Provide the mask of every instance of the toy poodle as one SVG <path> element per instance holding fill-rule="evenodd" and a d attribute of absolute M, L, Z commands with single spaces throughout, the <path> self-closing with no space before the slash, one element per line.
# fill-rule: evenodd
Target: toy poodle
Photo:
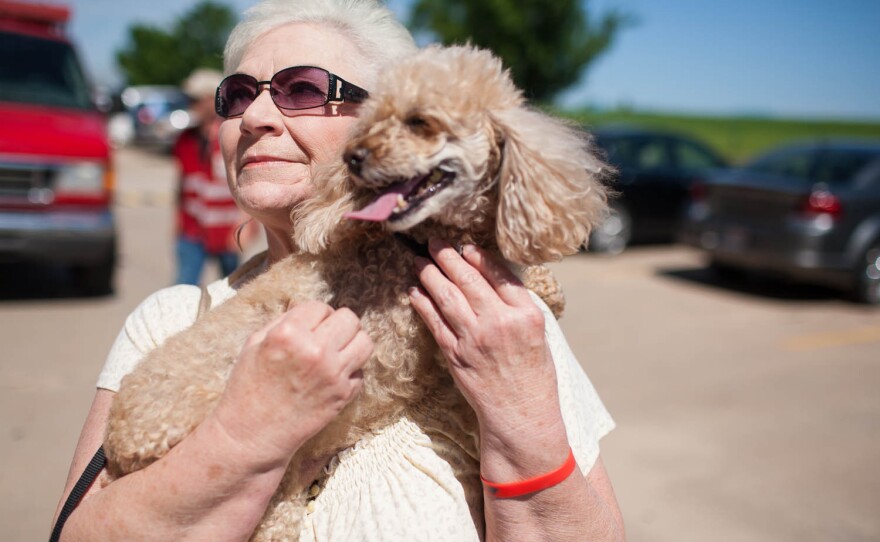
<path fill-rule="evenodd" d="M 146 467 L 187 436 L 216 405 L 232 367 L 248 336 L 285 311 L 289 303 L 315 299 L 355 311 L 376 347 L 364 369 L 364 388 L 342 413 L 297 452 L 290 465 L 328 461 L 337 452 L 406 416 L 416 420 L 434 415 L 453 420 L 475 435 L 475 416 L 454 385 L 434 339 L 408 301 L 408 288 L 418 285 L 414 262 L 415 253 L 433 236 L 457 245 L 471 243 L 497 253 L 552 305 L 561 306 L 560 291 L 544 267 L 533 267 L 579 250 L 607 208 L 605 181 L 609 168 L 598 158 L 590 138 L 578 128 L 529 107 L 497 57 L 471 46 L 442 47 L 429 47 L 383 71 L 380 84 L 365 102 L 341 160 L 328 166 L 315 181 L 314 196 L 294 211 L 293 240 L 299 250 L 241 288 L 236 296 L 207 313 L 192 326 L 149 354 L 123 382 L 111 408 L 105 442 L 110 480 Z M 290 467 L 252 539 L 260 541 L 297 539 L 310 480 L 301 480 L 297 469 Z"/>

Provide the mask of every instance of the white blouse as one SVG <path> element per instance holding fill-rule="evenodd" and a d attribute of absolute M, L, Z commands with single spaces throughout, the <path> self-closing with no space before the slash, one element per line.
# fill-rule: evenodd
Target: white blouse
<path fill-rule="evenodd" d="M 482 495 L 475 463 L 452 465 L 444 459 L 443 447 L 460 445 L 467 450 L 468 442 L 455 443 L 455 435 L 447 435 L 451 440 L 433 437 L 410 419 L 403 419 L 338 454 L 327 469 L 330 475 L 320 492 L 309 505 L 300 536 L 300 541 L 413 541 L 456 542 L 480 540 L 483 535 Z M 155 292 L 131 313 L 111 349 L 97 383 L 98 388 L 118 391 L 121 381 L 148 352 L 162 344 L 166 339 L 193 324 L 197 316 L 202 291 L 197 286 L 178 285 Z M 599 440 L 614 428 L 614 423 L 588 378 L 575 358 L 550 310 L 533 294 L 535 300 L 545 313 L 546 335 L 556 367 L 560 404 L 569 440 L 579 467 L 584 474 L 589 472 L 599 454 Z M 226 278 L 208 285 L 212 305 L 216 306 L 234 296 L 236 291 Z M 256 267 L 250 275 L 261 271 Z"/>

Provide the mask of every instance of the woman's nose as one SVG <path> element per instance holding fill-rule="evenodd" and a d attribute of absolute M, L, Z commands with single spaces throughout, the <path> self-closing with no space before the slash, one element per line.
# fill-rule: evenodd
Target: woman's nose
<path fill-rule="evenodd" d="M 270 93 L 267 88 L 265 91 L 259 92 L 253 102 L 247 107 L 242 115 L 241 130 L 250 134 L 280 132 L 283 125 L 282 113 L 275 105 L 270 96 Z"/>

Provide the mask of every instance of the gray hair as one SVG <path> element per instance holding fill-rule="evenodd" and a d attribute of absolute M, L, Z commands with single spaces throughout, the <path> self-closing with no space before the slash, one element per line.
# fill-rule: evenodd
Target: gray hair
<path fill-rule="evenodd" d="M 412 36 L 387 7 L 376 0 L 263 0 L 245 11 L 242 21 L 237 24 L 229 36 L 224 53 L 224 70 L 228 74 L 236 69 L 248 47 L 261 35 L 277 27 L 291 23 L 316 23 L 336 29 L 351 40 L 367 60 L 378 66 L 414 51 L 416 47 Z M 314 45 L 322 48 L 323 43 Z"/>

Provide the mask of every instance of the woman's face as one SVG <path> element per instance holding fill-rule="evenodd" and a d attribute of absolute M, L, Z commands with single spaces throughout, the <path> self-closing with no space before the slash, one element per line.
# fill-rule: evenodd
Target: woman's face
<path fill-rule="evenodd" d="M 317 165 L 338 158 L 351 125 L 355 122 L 356 107 L 352 104 L 330 105 L 306 110 L 282 111 L 272 101 L 266 85 L 241 117 L 224 120 L 220 132 L 220 143 L 232 194 L 242 208 L 269 228 L 290 229 L 290 208 L 310 196 L 313 177 Z M 347 37 L 332 29 L 314 24 L 294 23 L 275 28 L 256 39 L 245 52 L 235 72 L 248 74 L 262 81 L 268 81 L 277 71 L 291 66 L 304 65 L 321 67 L 359 86 L 366 85 L 366 63 Z"/>

